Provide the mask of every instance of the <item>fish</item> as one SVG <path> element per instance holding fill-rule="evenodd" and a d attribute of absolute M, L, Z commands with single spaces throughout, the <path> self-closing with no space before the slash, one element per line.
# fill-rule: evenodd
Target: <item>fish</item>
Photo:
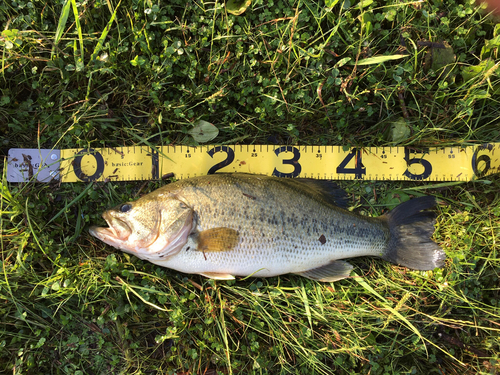
<path fill-rule="evenodd" d="M 134 201 L 124 203 L 102 214 L 109 227 L 90 227 L 90 234 L 109 245 L 155 264 L 189 274 L 199 274 L 212 279 L 229 280 L 238 277 L 269 277 L 287 274 L 295 274 L 322 282 L 332 282 L 349 277 L 354 267 L 344 259 L 365 256 L 373 256 L 416 270 L 431 270 L 445 266 L 446 255 L 442 248 L 430 238 L 434 234 L 435 214 L 427 210 L 436 205 L 436 198 L 432 196 L 414 198 L 397 206 L 388 213 L 375 217 L 362 216 L 346 209 L 346 193 L 332 181 L 295 178 L 284 178 L 240 173 L 228 174 L 221 173 L 184 179 L 166 185 Z"/>

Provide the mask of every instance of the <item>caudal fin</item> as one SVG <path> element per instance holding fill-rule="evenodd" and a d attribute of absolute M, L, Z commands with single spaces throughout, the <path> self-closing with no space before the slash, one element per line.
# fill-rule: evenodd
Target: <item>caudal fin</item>
<path fill-rule="evenodd" d="M 434 231 L 435 217 L 434 213 L 427 211 L 423 211 L 436 205 L 436 198 L 429 196 L 412 199 L 401 204 L 392 210 L 387 216 L 391 235 L 387 250 L 383 257 L 384 259 L 404 266 L 410 268 L 420 270 L 433 270 L 431 269 L 442 267 L 446 258 L 445 252 L 434 242 L 430 238 Z"/>

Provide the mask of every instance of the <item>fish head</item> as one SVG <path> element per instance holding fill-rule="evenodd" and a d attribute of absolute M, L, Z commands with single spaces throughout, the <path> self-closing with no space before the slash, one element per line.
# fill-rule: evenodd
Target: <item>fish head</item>
<path fill-rule="evenodd" d="M 153 260 L 159 260 L 178 253 L 186 242 L 194 224 L 194 210 L 184 202 L 173 195 L 147 195 L 134 202 L 128 202 L 106 211 L 102 215 L 109 227 L 90 227 L 90 234 L 106 243 L 123 251 L 133 254 L 142 259 Z"/>

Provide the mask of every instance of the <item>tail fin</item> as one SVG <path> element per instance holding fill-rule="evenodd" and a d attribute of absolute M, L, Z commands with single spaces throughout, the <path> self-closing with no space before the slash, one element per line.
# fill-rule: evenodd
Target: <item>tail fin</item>
<path fill-rule="evenodd" d="M 430 208 L 436 205 L 436 201 L 434 197 L 428 196 L 413 199 L 401 204 L 395 208 L 386 216 L 388 221 L 391 235 L 386 253 L 383 256 L 384 259 L 404 266 L 410 268 L 420 270 L 433 270 L 431 269 L 442 267 L 446 258 L 445 252 L 434 242 L 430 238 L 434 231 L 435 215 L 430 211 L 421 211 Z"/>

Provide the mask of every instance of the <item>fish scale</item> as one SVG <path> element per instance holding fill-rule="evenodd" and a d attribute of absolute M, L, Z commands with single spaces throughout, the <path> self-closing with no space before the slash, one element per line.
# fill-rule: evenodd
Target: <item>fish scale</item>
<path fill-rule="evenodd" d="M 413 234 L 407 231 L 402 234 L 402 229 L 386 215 L 376 218 L 364 217 L 338 207 L 337 203 L 342 201 L 341 192 L 330 182 L 289 179 L 243 174 L 218 174 L 183 180 L 167 185 L 129 204 L 136 218 L 127 224 L 127 214 L 111 210 L 104 214 L 104 218 L 114 216 L 122 225 L 137 228 L 137 232 L 145 231 L 144 222 L 151 222 L 152 205 L 160 214 L 167 203 L 180 212 L 161 214 L 170 217 L 190 217 L 190 231 L 175 248 L 175 254 L 165 250 L 159 251 L 128 249 L 125 240 L 115 246 L 156 264 L 183 272 L 200 274 L 215 278 L 231 278 L 235 276 L 247 276 L 266 277 L 289 273 L 296 273 L 314 279 L 330 281 L 348 276 L 352 266 L 340 259 L 362 256 L 377 256 L 412 267 L 422 269 L 441 265 L 444 258 L 444 252 L 429 238 L 433 230 L 433 219 L 426 214 L 419 214 L 418 199 L 410 203 L 415 208 L 394 210 L 398 215 L 398 221 L 405 223 L 403 210 L 420 215 L 422 220 L 420 237 L 408 242 L 405 236 L 412 239 Z M 428 252 L 429 260 L 417 260 L 423 264 L 411 265 L 412 258 L 405 249 L 405 242 L 416 244 L 414 251 L 421 255 L 424 250 Z M 111 244 L 111 240 L 102 238 L 110 229 L 92 228 L 92 234 Z M 148 219 L 141 223 L 135 223 L 143 206 Z M 169 232 L 168 219 L 161 216 L 164 232 Z M 435 205 L 435 201 L 431 196 L 424 205 Z M 186 207 L 193 212 L 192 216 L 182 214 Z M 174 219 L 172 227 L 179 228 L 179 219 Z M 164 233 L 158 233 L 159 240 L 168 235 Z M 116 222 L 107 219 L 111 228 Z M 208 251 L 200 249 L 202 241 Z M 172 204 L 172 200 L 180 202 L 181 206 Z M 406 219 L 407 225 L 414 219 Z M 175 237 L 176 229 L 171 236 Z"/>

